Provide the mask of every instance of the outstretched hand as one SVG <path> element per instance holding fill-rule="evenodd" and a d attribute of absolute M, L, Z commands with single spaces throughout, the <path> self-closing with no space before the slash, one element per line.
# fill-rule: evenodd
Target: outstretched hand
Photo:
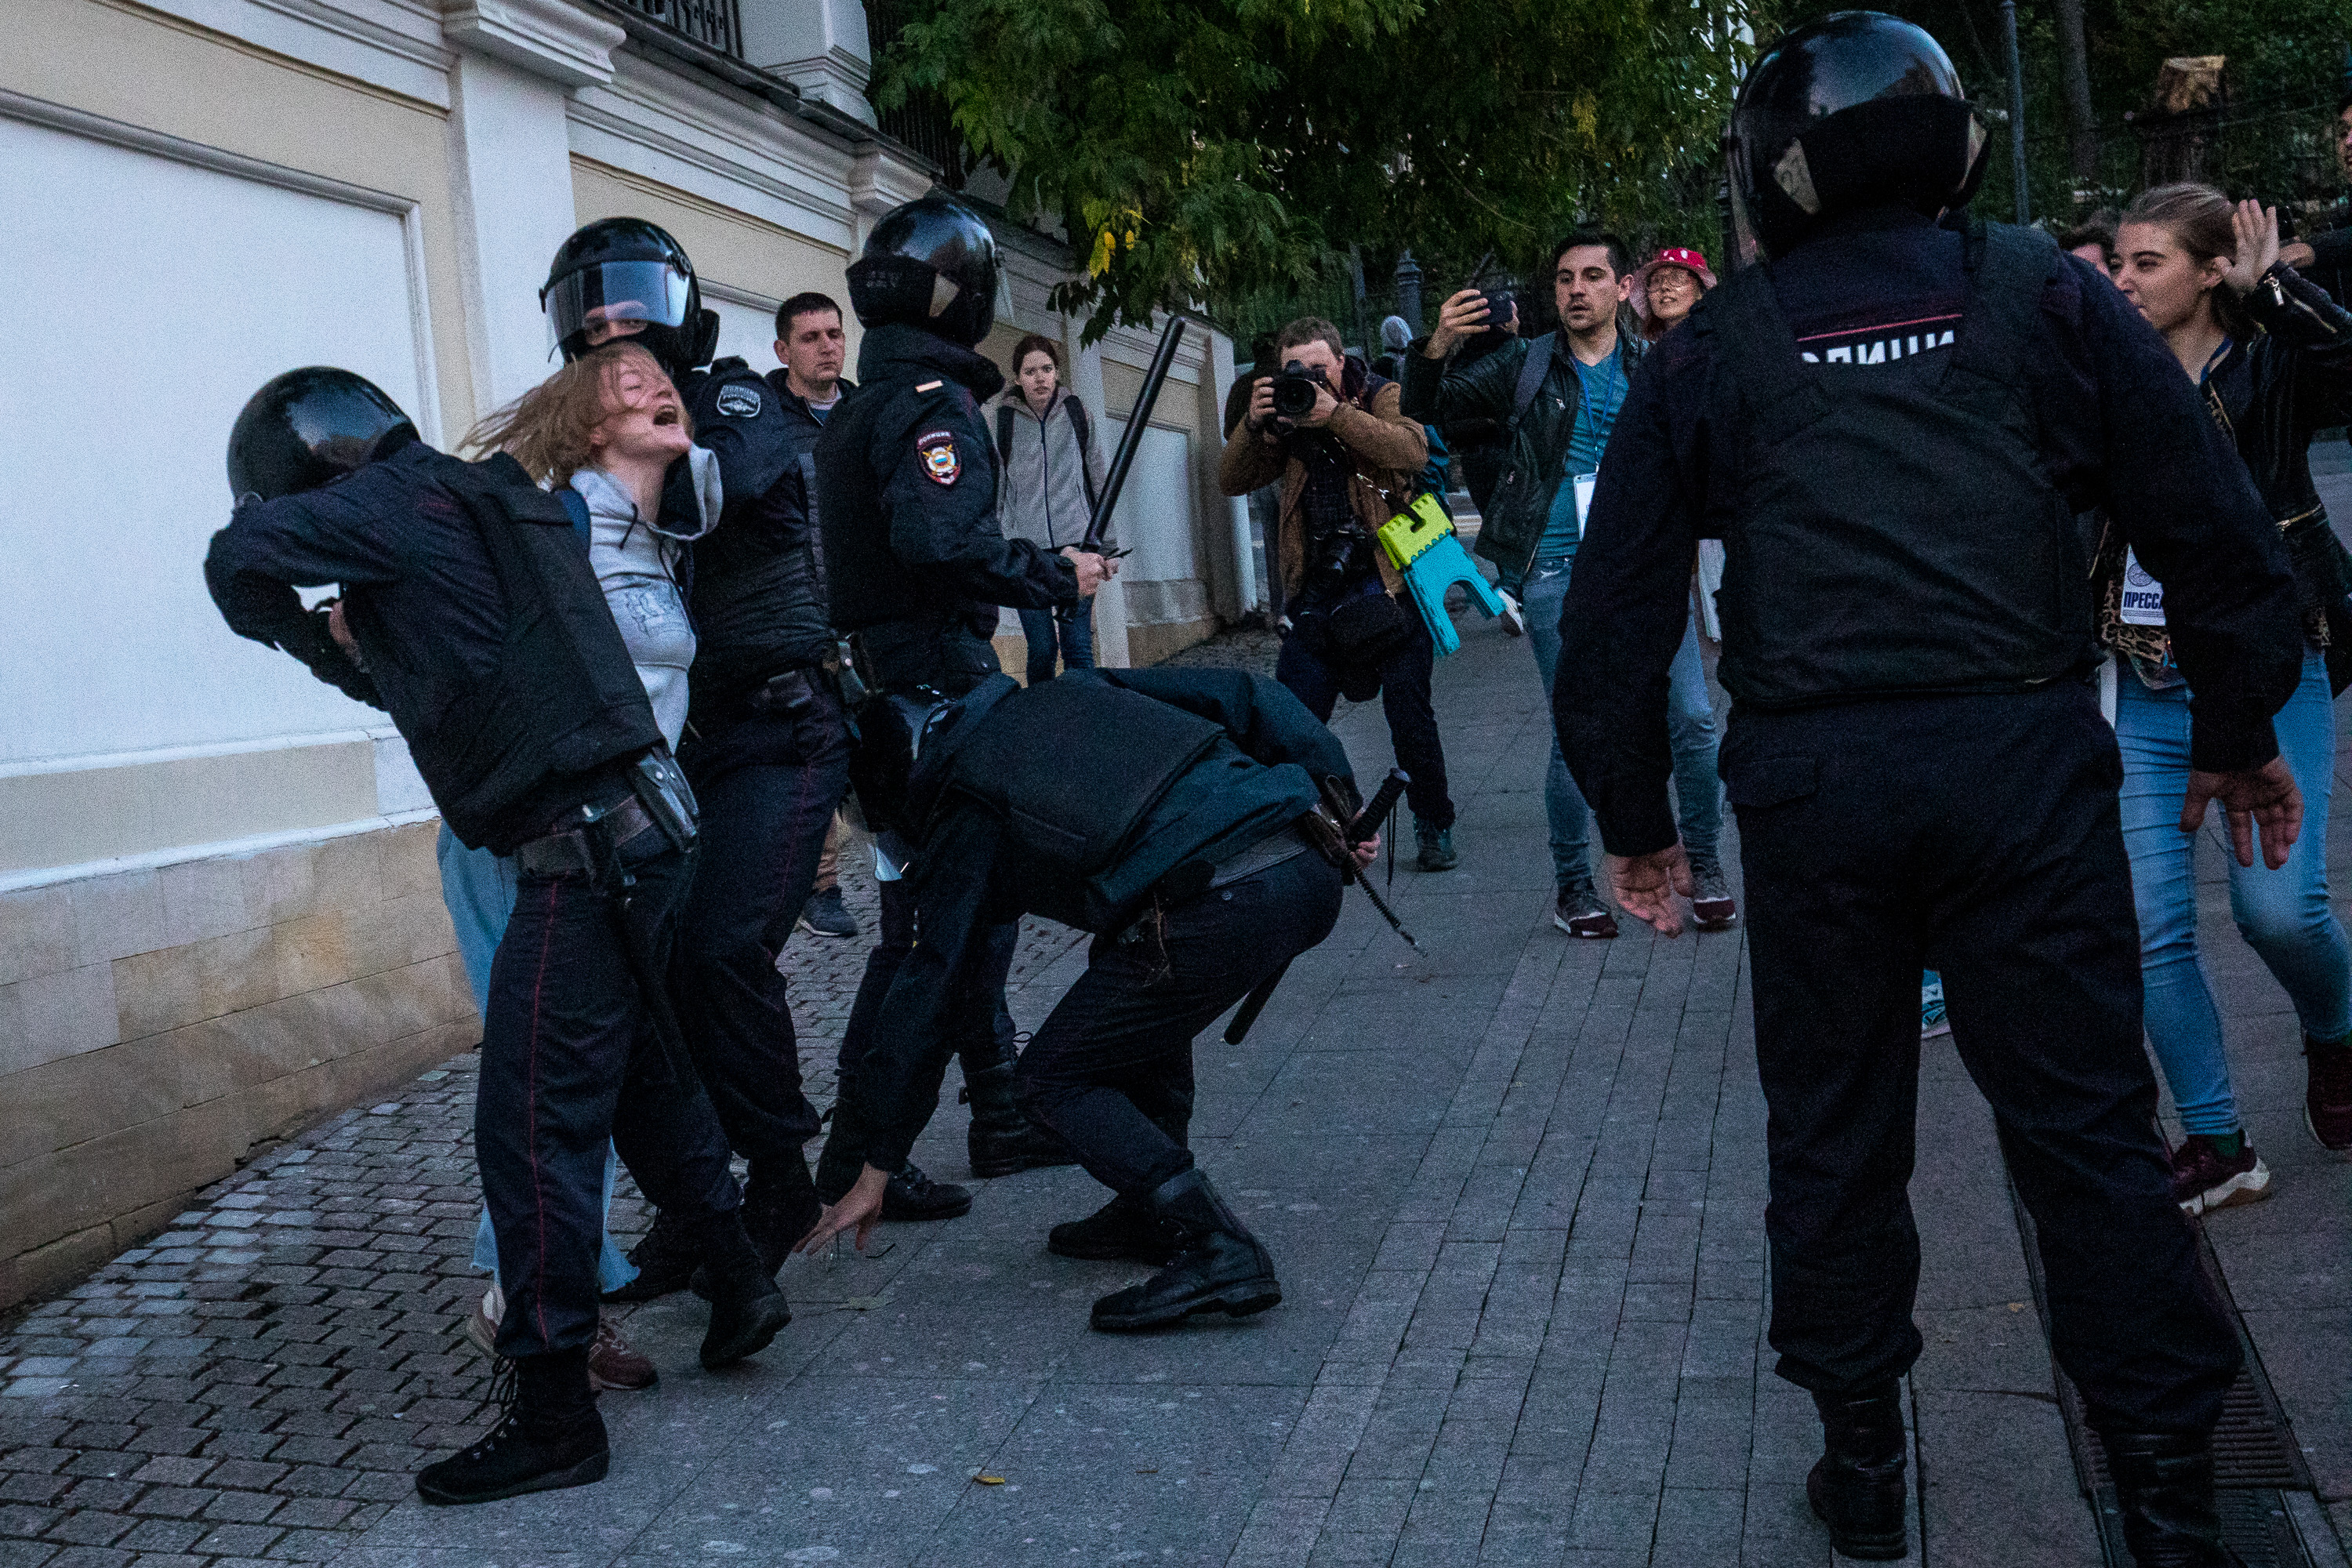
<path fill-rule="evenodd" d="M 1668 938 L 1680 935 L 1684 926 L 1678 899 L 1689 899 L 1695 894 L 1695 884 L 1686 855 L 1678 842 L 1658 851 L 1633 857 L 1606 856 L 1606 865 L 1612 893 L 1624 911 Z"/>
<path fill-rule="evenodd" d="M 2300 833 L 2304 809 L 2301 794 L 2284 758 L 2275 756 L 2259 768 L 2224 773 L 2190 771 L 2179 827 L 2183 834 L 2194 834 L 2205 822 L 2208 802 L 2219 802 L 2224 811 L 2234 857 L 2241 867 L 2252 868 L 2257 827 L 2265 865 L 2274 870 L 2283 868 Z"/>
<path fill-rule="evenodd" d="M 2224 278 L 2232 291 L 2242 297 L 2251 292 L 2280 258 L 2281 247 L 2276 209 L 2264 207 L 2255 200 L 2238 202 L 2231 214 L 2237 252 Z"/>
<path fill-rule="evenodd" d="M 855 1229 L 854 1244 L 860 1252 L 865 1251 L 869 1236 L 880 1218 L 889 1174 L 867 1163 L 854 1186 L 838 1202 L 824 1206 L 815 1226 L 793 1247 L 796 1253 L 814 1255 L 843 1231 Z"/>

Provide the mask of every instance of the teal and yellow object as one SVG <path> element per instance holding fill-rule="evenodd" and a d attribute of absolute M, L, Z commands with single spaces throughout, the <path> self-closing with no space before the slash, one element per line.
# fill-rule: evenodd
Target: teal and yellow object
<path fill-rule="evenodd" d="M 1456 582 L 1469 588 L 1473 601 L 1490 617 L 1501 615 L 1503 604 L 1458 541 L 1452 523 L 1433 495 L 1425 493 L 1379 530 L 1379 541 L 1412 594 L 1442 658 L 1457 650 L 1460 643 L 1445 607 L 1446 592 Z"/>

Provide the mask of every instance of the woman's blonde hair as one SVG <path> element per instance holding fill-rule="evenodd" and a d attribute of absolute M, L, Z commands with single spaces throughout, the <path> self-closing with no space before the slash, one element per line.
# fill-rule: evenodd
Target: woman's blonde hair
<path fill-rule="evenodd" d="M 624 365 L 637 360 L 667 382 L 668 374 L 644 346 L 625 340 L 604 345 L 568 363 L 542 384 L 478 422 L 465 437 L 460 451 L 479 458 L 502 449 L 520 463 L 535 480 L 560 488 L 592 460 L 593 432 L 621 404 L 616 381 Z M 691 418 L 680 410 L 691 435 Z"/>
<path fill-rule="evenodd" d="M 2125 212 L 2117 226 L 2142 224 L 2163 227 L 2200 268 L 2213 259 L 2234 261 L 2238 247 L 2232 218 L 2234 208 L 2224 194 L 2210 186 L 2189 182 L 2154 187 L 2137 197 Z M 2244 338 L 2254 325 L 2235 292 L 2224 282 L 2216 282 L 2209 291 L 2216 319 L 2226 332 Z"/>

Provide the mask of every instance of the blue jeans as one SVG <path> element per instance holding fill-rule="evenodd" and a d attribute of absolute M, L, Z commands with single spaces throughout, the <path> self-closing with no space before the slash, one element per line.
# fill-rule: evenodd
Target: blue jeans
<path fill-rule="evenodd" d="M 1072 669 L 1094 668 L 1092 616 L 1094 602 L 1090 596 L 1075 605 L 1042 609 L 1024 608 L 1017 610 L 1027 645 L 1026 679 L 1031 686 L 1053 678 L 1056 671 L 1057 645 L 1062 668 Z"/>
<path fill-rule="evenodd" d="M 436 850 L 445 901 L 479 1014 L 488 1018 L 490 968 L 514 908 L 518 881 L 514 862 L 486 850 L 468 850 L 444 824 L 439 830 Z M 598 1263 L 600 1289 L 607 1292 L 621 1289 L 638 1273 L 606 1231 Z M 472 1263 L 496 1278 L 499 1256 L 487 1205 L 479 1218 Z M 608 1215 L 617 1171 L 617 1158 L 608 1150 L 604 1179 L 603 1207 Z"/>
<path fill-rule="evenodd" d="M 1717 763 L 1718 742 L 1694 621 L 1689 621 L 1670 668 L 1668 725 L 1681 843 L 1693 859 L 1717 859 L 1722 820 L 1722 795 Z M 1591 879 L 1589 808 L 1568 770 L 1555 733 L 1552 738 L 1546 785 L 1546 801 L 1556 879 L 1563 887 Z M 1549 558 L 1536 562 L 1519 590 L 1528 636 L 1547 698 L 1551 693 L 1561 647 L 1559 623 L 1573 558 Z"/>
<path fill-rule="evenodd" d="M 2188 688 L 2151 691 L 2127 668 L 2118 671 L 2116 731 L 2126 770 L 2120 803 L 2141 941 L 2146 1028 L 2188 1132 L 2224 1135 L 2240 1128 L 2218 1012 L 2197 946 L 2197 904 L 2192 837 L 2177 831 L 2189 769 Z M 2324 659 L 2311 651 L 2299 687 L 2274 721 L 2279 745 L 2305 798 L 2302 831 L 2283 869 L 2229 866 L 2231 910 L 2239 930 L 2287 994 L 2306 1034 L 2331 1041 L 2352 1030 L 2352 951 L 2329 903 L 2325 851 L 2335 752 L 2334 710 Z"/>

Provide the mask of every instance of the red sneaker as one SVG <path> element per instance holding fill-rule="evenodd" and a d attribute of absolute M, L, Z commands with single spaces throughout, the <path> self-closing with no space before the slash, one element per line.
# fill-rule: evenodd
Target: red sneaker
<path fill-rule="evenodd" d="M 2218 1209 L 2267 1199 L 2272 1176 L 2249 1142 L 2242 1140 L 2234 1158 L 2221 1155 L 2211 1136 L 2189 1133 L 2171 1153 L 2172 1194 L 2186 1214 L 2196 1215 Z"/>
<path fill-rule="evenodd" d="M 2352 1040 L 2325 1043 L 2305 1036 L 2307 1077 L 2305 1106 L 2307 1128 L 2325 1149 L 2338 1154 L 2352 1153 Z"/>

